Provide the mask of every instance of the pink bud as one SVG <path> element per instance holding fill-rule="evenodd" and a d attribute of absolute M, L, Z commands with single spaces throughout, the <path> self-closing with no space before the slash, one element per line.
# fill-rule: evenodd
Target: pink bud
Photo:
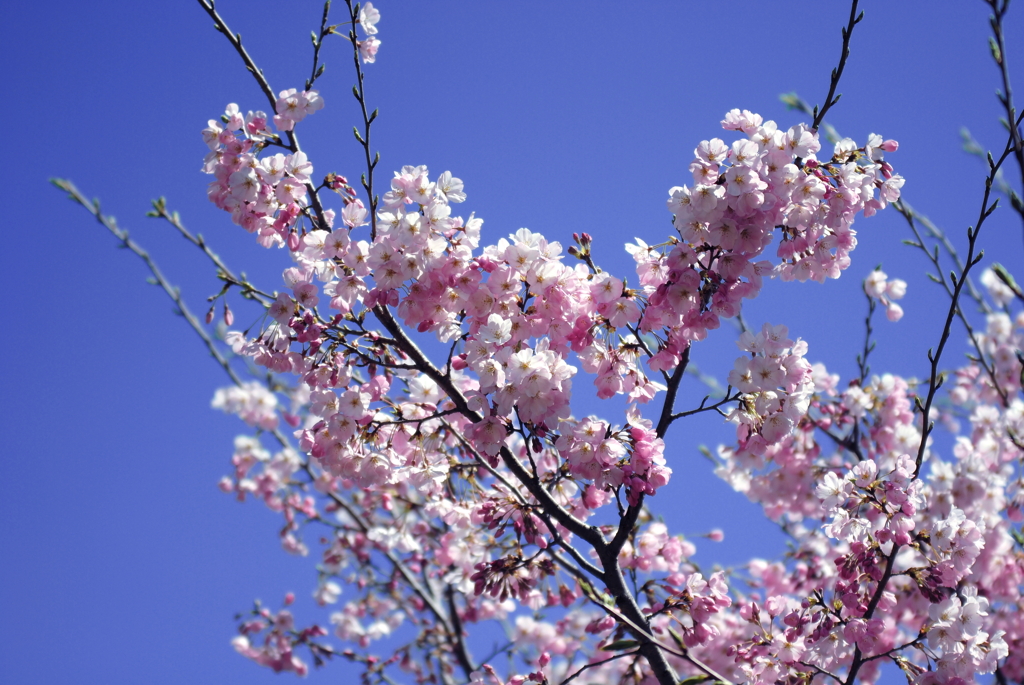
<path fill-rule="evenodd" d="M 884 151 L 889 152 L 894 152 L 898 149 L 899 145 L 897 141 L 893 140 L 885 140 L 880 146 Z"/>
<path fill-rule="evenodd" d="M 225 325 L 230 327 L 233 323 L 234 319 L 233 313 L 228 306 L 226 302 L 224 306 L 223 318 Z"/>
<path fill-rule="evenodd" d="M 708 533 L 707 537 L 711 540 L 717 542 L 721 542 L 724 538 L 724 532 L 720 529 L 714 529 Z"/>
<path fill-rule="evenodd" d="M 288 606 L 295 602 L 295 594 L 290 592 L 285 595 L 284 600 L 284 606 Z"/>

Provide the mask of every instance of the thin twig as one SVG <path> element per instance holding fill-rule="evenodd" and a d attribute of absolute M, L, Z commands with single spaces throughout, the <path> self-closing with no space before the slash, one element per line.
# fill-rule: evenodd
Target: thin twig
<path fill-rule="evenodd" d="M 927 446 L 927 439 L 933 428 L 933 424 L 930 420 L 930 412 L 936 393 L 942 384 L 939 373 L 939 360 L 950 336 L 953 319 L 957 316 L 960 295 L 968 278 L 970 270 L 982 260 L 983 252 L 976 255 L 977 239 L 984 221 L 994 212 L 998 205 L 998 199 L 989 204 L 995 175 L 1012 151 L 1014 144 L 1014 138 L 1011 134 L 999 159 L 995 160 L 989 155 L 990 173 L 987 177 L 978 219 L 974 227 L 968 228 L 968 251 L 963 269 L 958 276 L 955 272 L 949 276 L 954 285 L 953 292 L 945 323 L 938 346 L 935 351 L 929 350 L 928 357 L 931 364 L 928 393 L 924 404 L 917 398 L 917 407 L 922 413 L 922 435 L 916 459 L 914 478 L 918 478 Z M 1020 126 L 1020 118 L 1011 125 Z"/>
<path fill-rule="evenodd" d="M 842 30 L 843 41 L 841 54 L 838 66 L 831 71 L 830 86 L 824 104 L 820 109 L 816 105 L 813 112 L 813 120 L 811 128 L 818 129 L 826 114 L 833 105 L 837 103 L 842 94 L 836 95 L 836 89 L 842 76 L 845 66 L 850 54 L 850 41 L 854 27 L 863 19 L 864 13 L 857 14 L 858 0 L 852 0 L 849 22 Z"/>
<path fill-rule="evenodd" d="M 369 215 L 371 223 L 371 242 L 375 239 L 377 234 L 376 215 L 378 200 L 373 191 L 374 183 L 374 170 L 380 159 L 379 152 L 371 159 L 371 125 L 379 111 L 375 109 L 371 115 L 367 112 L 364 77 L 355 26 L 358 22 L 358 5 L 353 5 L 352 0 L 345 0 L 349 10 L 351 22 L 349 37 L 353 50 L 353 57 L 357 80 L 357 85 L 353 87 L 353 92 L 359 104 L 363 122 L 363 131 L 361 135 L 356 130 L 356 138 L 363 148 L 367 170 L 362 179 L 363 186 L 366 191 L 369 204 Z"/>
<path fill-rule="evenodd" d="M 1021 177 L 1022 189 L 1024 189 L 1024 140 L 1021 135 L 1019 122 L 1013 100 L 1013 93 L 1009 73 L 1005 39 L 1003 31 L 1004 18 L 1008 10 L 1010 0 L 987 0 L 994 13 L 990 18 L 990 23 L 994 36 L 990 41 L 993 56 L 999 68 L 1002 85 L 1002 93 L 996 93 L 1005 110 L 1005 123 L 1012 138 L 1013 152 Z M 1009 195 L 1013 209 L 1024 219 L 1024 202 L 1018 194 L 1010 190 Z"/>
<path fill-rule="evenodd" d="M 725 685 L 734 685 L 729 680 L 689 653 L 663 643 L 658 638 L 639 626 L 613 607 L 606 604 L 592 594 L 591 588 L 581 587 L 589 600 L 606 611 L 613 617 L 625 625 L 636 635 L 643 638 L 656 647 L 668 653 L 687 661 L 706 674 Z"/>
<path fill-rule="evenodd" d="M 560 685 L 566 685 L 581 675 L 585 670 L 603 665 L 616 660 L 632 656 L 636 656 L 640 655 L 639 650 L 635 651 L 621 653 L 599 661 L 586 664 L 560 682 Z"/>
<path fill-rule="evenodd" d="M 310 78 L 305 82 L 305 90 L 310 90 L 315 82 L 323 74 L 326 64 L 319 64 L 319 57 L 324 38 L 333 33 L 333 27 L 328 27 L 328 18 L 331 2 L 331 0 L 326 0 L 324 6 L 319 35 L 312 35 L 314 49 L 313 62 L 311 74 Z"/>
<path fill-rule="evenodd" d="M 886 559 L 886 565 L 882 577 L 878 582 L 876 589 L 862 618 L 866 620 L 870 620 L 880 601 L 889 580 L 892 576 L 893 567 L 900 545 L 893 544 L 892 548 Z M 861 667 L 865 661 L 858 644 L 854 651 L 854 656 L 848 671 L 845 685 L 852 685 Z"/>
<path fill-rule="evenodd" d="M 276 112 L 277 99 L 262 70 L 258 68 L 250 55 L 243 45 L 240 33 L 233 33 L 223 19 L 216 10 L 211 0 L 197 0 L 214 22 L 215 28 L 227 38 L 242 59 L 247 69 L 251 73 L 270 104 L 270 111 Z M 316 188 L 311 181 L 306 181 L 305 185 L 310 196 L 320 226 L 324 227 L 328 225 Z M 286 131 L 288 143 L 286 147 L 293 152 L 297 152 L 301 150 L 297 136 L 293 131 Z"/>

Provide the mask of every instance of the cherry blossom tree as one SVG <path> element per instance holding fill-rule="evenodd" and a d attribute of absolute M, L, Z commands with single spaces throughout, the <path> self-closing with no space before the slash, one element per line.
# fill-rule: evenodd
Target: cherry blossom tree
<path fill-rule="evenodd" d="M 978 274 L 983 226 L 1003 194 L 1024 219 L 1024 203 L 1002 174 L 1004 166 L 1024 171 L 1024 148 L 1004 57 L 1007 0 L 990 0 L 992 43 L 1008 134 L 1003 148 L 987 155 L 988 173 L 965 255 L 902 198 L 896 141 L 874 134 L 859 142 L 839 135 L 827 122 L 862 14 L 853 0 L 824 104 L 812 108 L 794 95 L 788 101 L 806 120 L 782 125 L 740 108 L 725 113 L 719 134 L 696 140 L 689 177 L 668 191 L 666 215 L 674 230 L 626 244 L 636 273 L 614 274 L 600 266 L 592 235 L 545 236 L 524 228 L 506 236 L 486 232 L 483 219 L 456 206 L 469 201 L 461 178 L 410 164 L 382 176 L 371 135 L 377 115 L 363 86 L 376 59 L 388 56 L 378 7 L 345 1 L 340 21 L 327 1 L 313 41 L 312 70 L 302 86 L 276 91 L 211 0 L 198 2 L 253 76 L 266 104 L 231 104 L 202 131 L 209 200 L 262 246 L 288 255 L 281 291 L 258 285 L 230 267 L 160 199 L 152 210 L 199 249 L 223 283 L 202 323 L 142 248 L 68 181 L 55 181 L 146 263 L 233 384 L 216 392 L 212 406 L 240 417 L 253 431 L 237 438 L 222 490 L 242 500 L 258 500 L 280 517 L 283 549 L 313 558 L 319 580 L 312 593 L 328 613 L 307 623 L 287 608 L 257 605 L 240 619 L 234 649 L 263 667 L 301 674 L 336 659 L 355 663 L 368 683 L 720 683 L 875 682 L 884 664 L 900 668 L 911 683 L 1024 682 L 1024 534 L 1023 288 L 998 264 Z M 869 372 L 876 311 L 897 322 L 907 283 L 876 268 L 862 283 L 869 309 L 855 378 L 842 379 L 814 361 L 814 351 L 779 322 L 746 321 L 742 306 L 767 287 L 840 278 L 855 260 L 856 221 L 886 210 L 904 215 L 912 247 L 927 254 L 949 302 L 922 380 Z M 666 456 L 666 439 L 678 421 L 715 411 L 735 426 L 735 439 L 712 454 L 717 474 L 779 524 L 793 543 L 782 559 L 708 571 L 692 561 L 695 545 L 658 519 L 658 509 L 681 470 Z M 297 131 L 332 99 L 316 88 L 328 42 L 351 49 L 359 157 L 324 175 L 325 159 L 302 150 Z M 723 390 L 686 407 L 679 386 L 711 330 L 736 324 L 738 353 Z M 574 415 L 573 390 L 604 400 L 623 400 L 602 417 Z M 262 313 L 250 328 L 237 331 L 229 299 Z M 965 333 L 974 352 L 965 366 L 949 359 L 950 340 Z M 936 420 L 957 436 L 951 453 L 936 449 Z M 485 655 L 472 635 L 502 635 L 497 651 Z M 230 330 L 220 340 L 210 326 L 217 320 Z"/>

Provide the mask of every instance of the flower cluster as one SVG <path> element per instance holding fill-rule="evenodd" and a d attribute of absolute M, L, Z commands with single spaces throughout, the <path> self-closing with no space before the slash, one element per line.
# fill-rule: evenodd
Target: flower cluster
<path fill-rule="evenodd" d="M 251 617 L 239 626 L 239 635 L 232 639 L 232 645 L 238 653 L 260 665 L 270 668 L 276 672 L 293 672 L 298 676 L 308 675 L 309 667 L 295 652 L 296 648 L 301 645 L 309 647 L 316 656 L 330 653 L 330 649 L 321 647 L 316 643 L 317 638 L 327 635 L 327 631 L 317 624 L 300 630 L 296 628 L 293 614 L 285 608 L 275 614 L 258 603 L 251 613 Z M 294 600 L 294 596 L 288 595 L 285 599 L 285 604 L 289 606 Z M 253 641 L 256 636 L 262 636 L 262 641 Z"/>
<path fill-rule="evenodd" d="M 363 63 L 374 63 L 381 42 L 377 37 L 378 30 L 376 26 L 380 19 L 380 13 L 371 2 L 366 2 L 359 9 L 358 23 L 362 28 L 366 35 L 365 39 L 355 42 Z"/>
<path fill-rule="evenodd" d="M 599 492 L 609 492 L 625 485 L 629 502 L 635 503 L 641 494 L 653 495 L 661 487 L 667 484 L 672 471 L 666 464 L 664 456 L 665 443 L 652 428 L 650 423 L 631 412 L 630 422 L 624 430 L 614 431 L 606 424 L 592 417 L 579 420 L 565 420 L 560 425 L 561 436 L 555 441 L 555 447 L 567 465 L 571 474 L 582 480 L 591 482 L 590 490 L 583 497 L 583 504 L 590 509 L 595 509 L 609 500 Z"/>
<path fill-rule="evenodd" d="M 810 406 L 793 435 L 767 450 L 774 467 L 760 474 L 733 449 L 723 449 L 723 475 L 754 499 L 763 503 L 770 515 L 783 519 L 801 546 L 792 556 L 796 565 L 769 578 L 763 569 L 756 572 L 768 597 L 761 606 L 755 597 L 741 612 L 758 631 L 734 651 L 750 681 L 768 682 L 802 663 L 835 672 L 861 654 L 861 677 L 874 679 L 878 660 L 862 658 L 891 653 L 927 640 L 934 664 L 922 664 L 917 652 L 905 651 L 893 660 L 918 682 L 941 683 L 991 671 L 1000 659 L 1006 672 L 1020 672 L 1020 662 L 1010 657 L 1021 626 L 1017 607 L 1024 570 L 1020 557 L 1009 552 L 1013 544 L 1004 515 L 1007 487 L 1005 459 L 1017 459 L 1019 452 L 1007 436 L 1007 418 L 982 405 L 972 414 L 973 436 L 959 438 L 952 465 L 925 451 L 932 475 L 921 479 L 915 457 L 922 438 L 914 420 L 911 386 L 904 380 L 890 375 L 838 391 L 838 379 L 816 368 Z M 964 403 L 975 403 L 987 384 L 977 376 L 962 375 L 953 393 Z M 818 502 L 826 516 L 821 528 L 803 526 L 802 520 L 816 516 L 808 502 Z M 833 455 L 817 443 L 817 433 L 841 449 Z M 789 597 L 810 597 L 798 603 Z"/>
<path fill-rule="evenodd" d="M 277 397 L 262 384 L 253 380 L 241 386 L 233 386 L 217 390 L 211 404 L 214 409 L 220 409 L 227 413 L 235 414 L 249 425 L 267 430 L 276 428 L 278 424 Z"/>
<path fill-rule="evenodd" d="M 895 322 L 903 317 L 903 309 L 894 301 L 901 299 L 905 295 L 907 286 L 906 282 L 900 279 L 888 280 L 888 276 L 880 269 L 875 269 L 864 281 L 864 291 L 871 298 L 880 302 L 886 309 L 886 315 L 889 320 Z"/>
<path fill-rule="evenodd" d="M 280 153 L 258 157 L 267 142 L 279 138 L 266 128 L 267 118 L 263 112 L 251 112 L 243 119 L 236 104 L 231 103 L 221 118 L 223 125 L 212 119 L 202 135 L 210 150 L 204 161 L 203 172 L 215 176 L 208 189 L 209 199 L 218 207 L 231 213 L 233 222 L 258 236 L 260 244 L 266 247 L 281 246 L 287 241 L 294 245 L 297 239 L 294 229 L 297 221 L 306 211 L 313 169 L 304 152 L 297 150 L 287 155 Z M 280 92 L 276 105 L 277 112 L 273 120 L 277 129 L 284 132 L 293 130 L 295 123 L 323 107 L 323 101 L 316 90 L 299 92 L 292 89 Z"/>
<path fill-rule="evenodd" d="M 671 369 L 677 365 L 689 341 L 703 340 L 709 330 L 719 327 L 720 318 L 735 317 L 743 300 L 757 296 L 767 275 L 798 281 L 834 279 L 850 264 L 849 254 L 856 245 L 856 233 L 851 227 L 858 212 L 869 216 L 898 198 L 903 181 L 884 160 L 884 152 L 896 151 L 897 144 L 873 134 L 862 148 L 846 138 L 836 144 L 831 160 L 818 160 L 820 145 L 817 132 L 801 124 L 782 132 L 775 123 L 747 111 L 731 110 L 722 123 L 724 129 L 743 132 L 749 137 L 728 144 L 717 138 L 700 142 L 690 167 L 694 185 L 671 188 L 668 206 L 680 238 L 666 254 L 640 241 L 628 247 L 638 264 L 637 270 L 647 303 L 638 326 L 643 331 L 665 330 L 664 341 L 651 361 L 651 369 Z M 777 266 L 759 258 L 772 239 L 776 228 L 780 231 Z"/>
<path fill-rule="evenodd" d="M 475 685 L 740 681 L 752 683 L 875 682 L 884 664 L 897 665 L 914 685 L 962 685 L 994 671 L 999 682 L 1024 681 L 1024 417 L 1023 290 L 999 264 L 980 277 L 989 298 L 959 283 L 949 315 L 959 313 L 973 350 L 965 367 L 921 381 L 888 374 L 870 377 L 871 317 L 880 304 L 895 322 L 908 284 L 877 269 L 862 282 L 869 314 L 858 376 L 846 381 L 807 359 L 808 345 L 780 325 L 748 330 L 740 310 L 772 280 L 825 282 L 849 268 L 858 237 L 853 225 L 899 199 L 903 180 L 885 159 L 899 144 L 872 133 L 862 145 L 846 137 L 827 147 L 807 123 L 786 128 L 744 109 L 727 112 L 720 126 L 729 134 L 696 145 L 688 183 L 668 190 L 673 232 L 661 243 L 628 243 L 638 278 L 624 279 L 599 267 L 598 246 L 590 233 L 573 234 L 569 247 L 527 228 L 486 239 L 481 218 L 456 212 L 467 197 L 462 179 L 405 165 L 382 185 L 370 144 L 363 65 L 376 62 L 380 13 L 371 3 L 349 5 L 349 22 L 330 26 L 328 1 L 314 45 L 314 71 L 305 88 L 270 93 L 272 115 L 231 105 L 203 131 L 209 199 L 266 247 L 280 247 L 290 258 L 279 293 L 236 276 L 197 239 L 220 272 L 225 327 L 236 319 L 226 300 L 235 293 L 263 308 L 247 331 L 227 331 L 226 344 L 259 380 L 216 392 L 212 406 L 241 417 L 257 435 L 238 438 L 221 490 L 241 500 L 257 499 L 281 518 L 278 533 L 284 550 L 316 560 L 314 602 L 328 610 L 334 638 L 359 648 L 335 651 L 320 625 L 297 629 L 289 593 L 277 614 L 259 604 L 242 619 L 233 645 L 241 655 L 276 671 L 308 672 L 297 650 L 308 650 L 315 666 L 335 656 L 363 665 L 365 682 L 466 682 Z M 704 575 L 694 545 L 647 509 L 685 463 L 667 432 L 678 420 L 715 410 L 735 427 L 735 440 L 717 450 L 718 475 L 765 510 L 790 538 L 784 557 Z M 341 27 L 350 41 L 363 127 L 355 133 L 366 157 L 358 190 L 333 171 L 318 182 L 294 130 L 325 103 L 316 89 L 321 41 Z M 724 396 L 688 409 L 686 375 L 710 333 L 732 317 L 743 330 Z M 625 411 L 618 421 L 573 414 L 573 394 L 583 379 Z M 509 670 L 503 675 L 472 650 L 492 635 L 508 644 Z M 977 329 L 959 296 L 975 299 L 985 320 Z M 952 440 L 934 439 L 933 419 L 953 432 Z M 948 398 L 936 394 L 947 378 L 955 379 Z M 964 280 L 979 258 L 964 260 Z"/>
<path fill-rule="evenodd" d="M 989 602 L 984 596 L 978 596 L 976 588 L 966 588 L 963 593 L 963 600 L 956 595 L 930 607 L 927 639 L 929 647 L 941 653 L 936 671 L 921 679 L 923 685 L 971 680 L 977 673 L 991 673 L 995 671 L 998 661 L 1008 656 L 1008 647 L 999 631 L 992 635 L 981 628 L 988 614 Z"/>
<path fill-rule="evenodd" d="M 796 343 L 787 338 L 788 330 L 785 326 L 765 324 L 759 333 L 743 332 L 736 344 L 751 356 L 738 358 L 728 377 L 729 384 L 743 393 L 742 405 L 731 413 L 730 419 L 739 425 L 737 434 L 742 449 L 753 455 L 762 456 L 770 445 L 774 445 L 790 435 L 794 427 L 807 412 L 813 385 L 811 364 L 803 358 L 807 351 L 807 344 L 799 339 Z"/>
<path fill-rule="evenodd" d="M 446 566 L 436 576 L 477 596 L 462 620 L 483 622 L 514 600 L 532 607 L 573 603 L 581 594 L 564 585 L 544 585 L 557 568 L 522 557 L 522 544 L 546 549 L 573 534 L 545 518 L 545 506 L 532 495 L 510 489 L 506 458 L 528 464 L 558 506 L 583 521 L 622 492 L 632 508 L 667 484 L 671 474 L 662 437 L 634 406 L 620 428 L 594 418 L 574 419 L 570 414 L 574 354 L 603 399 L 621 394 L 643 404 L 666 388 L 647 374 L 676 369 L 690 345 L 704 338 L 720 316 L 736 316 L 741 298 L 756 296 L 764 278 L 784 268 L 753 260 L 771 240 L 771 224 L 784 214 L 751 218 L 775 199 L 724 200 L 713 236 L 694 233 L 676 220 L 683 238 L 665 255 L 639 241 L 631 248 L 642 280 L 639 290 L 594 266 L 590 235 L 575 236 L 575 267 L 563 263 L 561 245 L 525 228 L 481 250 L 481 218 L 453 216 L 452 206 L 466 199 L 463 182 L 448 172 L 434 178 L 424 166 L 407 166 L 396 173 L 377 207 L 367 207 L 342 177 L 330 174 L 326 186 L 339 191 L 344 203 L 340 213 L 311 208 L 308 160 L 297 153 L 258 158 L 259 141 L 233 135 L 234 145 L 247 146 L 239 161 L 218 146 L 211 167 L 221 180 L 210 195 L 250 221 L 262 244 L 287 246 L 296 264 L 283 272 L 286 288 L 269 306 L 270 323 L 253 339 L 234 332 L 227 337 L 235 352 L 276 373 L 294 373 L 301 381 L 285 419 L 298 430 L 299 448 L 313 457 L 306 469 L 322 494 L 350 493 L 361 514 L 329 504 L 344 523 L 325 553 L 323 567 L 330 574 L 371 565 L 376 554 L 398 549 L 419 567 L 431 557 Z M 764 464 L 794 443 L 816 382 L 803 342 L 788 340 L 785 327 L 766 327 L 743 336 L 739 346 L 751 356 L 739 359 L 729 380 L 742 396 L 731 416 L 738 426 L 742 454 Z M 644 573 L 667 574 L 662 597 L 645 608 L 656 625 L 675 626 L 689 647 L 710 644 L 747 625 L 723 613 L 732 602 L 719 575 L 710 582 L 680 569 L 694 548 L 656 523 L 624 544 L 619 565 Z M 323 517 L 316 506 L 288 494 L 296 470 L 267 468 L 256 478 L 247 475 L 252 460 L 244 457 L 225 489 L 258 494 L 289 521 L 281 537 L 287 550 L 306 553 L 295 522 Z M 381 601 L 369 584 L 334 617 L 338 636 L 366 646 L 405 620 L 409 609 Z M 415 351 L 364 327 L 369 313 L 385 323 L 431 334 L 453 348 L 442 378 L 413 363 Z M 442 505 L 445 484 L 466 467 L 479 479 L 484 465 L 498 476 L 487 496 Z M 722 189 L 751 181 L 733 167 L 761 168 L 739 152 L 721 151 Z M 864 204 L 819 211 L 849 234 L 853 215 L 875 201 L 865 195 Z M 764 229 L 753 242 L 746 228 L 739 238 L 726 237 L 720 228 L 740 219 Z M 338 593 L 323 577 L 315 595 L 323 604 L 336 601 Z M 788 243 L 816 225 L 794 221 L 782 234 Z M 280 199 L 289 178 L 303 189 Z M 318 312 L 324 302 L 335 315 L 324 319 Z M 298 113 L 304 95 L 290 93 Z M 431 519 L 444 527 L 433 538 Z M 251 182 L 251 196 L 235 189 Z"/>
<path fill-rule="evenodd" d="M 915 525 L 914 515 L 923 504 L 922 481 L 913 478 L 915 471 L 915 460 L 908 455 L 901 455 L 896 461 L 895 467 L 888 474 L 880 474 L 876 462 L 870 459 L 857 463 L 842 480 L 833 472 L 826 473 L 816 491 L 833 521 L 824 529 L 830 537 L 844 540 L 849 543 L 871 541 L 884 544 L 891 541 L 898 545 L 909 545 Z"/>
<path fill-rule="evenodd" d="M 326 525 L 314 598 L 322 605 L 342 604 L 331 617 L 336 637 L 365 648 L 408 629 L 450 663 L 457 662 L 459 626 L 511 621 L 534 672 L 506 682 L 559 682 L 585 665 L 595 678 L 614 680 L 642 672 L 641 657 L 599 663 L 600 648 L 628 643 L 637 630 L 619 614 L 629 603 L 564 572 L 562 564 L 600 565 L 637 576 L 636 615 L 658 638 L 673 637 L 725 677 L 771 683 L 815 668 L 873 679 L 886 653 L 919 682 L 946 682 L 1001 666 L 1010 676 L 1024 673 L 1016 654 L 1024 629 L 1017 606 L 1024 567 L 1015 555 L 1007 516 L 1024 517 L 1024 480 L 1009 467 L 1024 429 L 1024 404 L 1008 397 L 1019 388 L 1019 325 L 1004 311 L 994 311 L 977 339 L 984 360 L 959 371 L 953 400 L 967 411 L 972 433 L 961 438 L 948 465 L 924 449 L 931 475 L 922 478 L 916 457 L 922 444 L 912 383 L 895 376 L 858 379 L 841 389 L 838 378 L 806 360 L 807 345 L 771 324 L 740 336 L 727 415 L 737 426 L 737 444 L 720 449 L 720 473 L 786 527 L 795 545 L 785 564 L 751 563 L 747 589 L 718 572 L 705 579 L 690 560 L 695 547 L 643 512 L 644 498 L 662 491 L 673 472 L 663 432 L 638 409 L 670 386 L 652 380 L 680 369 L 703 338 L 762 289 L 765 277 L 821 281 L 846 269 L 856 240 L 852 222 L 897 198 L 902 181 L 882 158 L 897 146 L 872 135 L 864 147 L 843 140 L 822 160 L 816 132 L 798 125 L 785 132 L 749 113 L 730 112 L 724 126 L 748 136 L 729 145 L 715 138 L 697 147 L 693 187 L 673 189 L 670 203 L 678 236 L 655 247 L 639 241 L 630 246 L 640 280 L 636 288 L 596 266 L 592 237 L 577 234 L 570 249 L 524 228 L 490 245 L 482 242 L 482 219 L 452 212 L 467 197 L 461 179 L 420 166 L 402 167 L 375 204 L 334 173 L 317 189 L 304 153 L 270 154 L 266 115 L 231 108 L 206 132 L 212 199 L 266 245 L 286 246 L 294 262 L 283 274 L 285 290 L 267 297 L 267 321 L 256 334 L 228 333 L 231 349 L 269 371 L 298 378 L 286 401 L 257 384 L 219 392 L 214 403 L 265 430 L 290 425 L 299 449 L 270 452 L 253 439 L 239 441 L 224 491 L 257 497 L 284 519 L 281 542 L 290 553 L 307 554 L 306 525 Z M 323 657 L 323 629 L 295 630 L 288 612 L 256 616 L 235 643 L 241 653 L 276 670 L 304 670 L 293 651 L 301 644 Z M 620 424 L 570 413 L 574 379 L 590 374 L 599 398 L 627 397 L 631 405 Z M 583 539 L 611 540 L 615 529 L 584 522 L 612 514 L 613 504 L 638 516 L 612 554 L 572 557 Z M 283 92 L 274 124 L 283 132 L 320 107 L 316 92 Z M 876 270 L 864 287 L 895 319 L 905 284 Z M 409 335 L 430 334 L 445 346 L 447 360 L 436 366 Z M 410 657 L 412 646 L 389 663 L 427 681 L 429 666 Z M 319 190 L 337 190 L 342 203 L 336 212 L 321 205 Z M 501 681 L 491 667 L 481 664 L 473 678 Z M 669 653 L 671 667 L 690 674 L 694 665 Z M 460 597 L 439 609 L 437 587 Z M 608 611 L 582 610 L 583 601 L 607 601 Z M 369 4 L 361 20 L 370 37 L 375 20 Z M 778 232 L 776 262 L 763 257 Z M 911 648 L 928 643 L 930 663 Z"/>

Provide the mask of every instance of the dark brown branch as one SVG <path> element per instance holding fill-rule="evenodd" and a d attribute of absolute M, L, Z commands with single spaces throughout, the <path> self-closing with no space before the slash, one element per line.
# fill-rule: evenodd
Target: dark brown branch
<path fill-rule="evenodd" d="M 845 66 L 850 54 L 849 47 L 853 29 L 863 18 L 863 12 L 857 14 L 858 0 L 854 0 L 851 4 L 850 18 L 847 26 L 843 28 L 842 33 L 843 38 L 841 55 L 837 68 L 832 70 L 829 90 L 822 108 L 815 107 L 812 128 L 816 130 L 831 107 L 837 103 L 842 94 L 836 95 L 836 89 L 842 76 Z"/>
<path fill-rule="evenodd" d="M 600 661 L 588 663 L 584 665 L 565 679 L 561 681 L 560 685 L 566 685 L 578 677 L 588 669 L 600 666 L 619 659 L 641 654 L 639 651 L 626 652 L 618 654 Z"/>
<path fill-rule="evenodd" d="M 471 677 L 471 675 L 476 669 L 469 654 L 464 640 L 464 636 L 462 624 L 455 601 L 455 594 L 454 587 L 449 583 L 445 589 L 445 593 L 448 605 L 452 626 L 452 632 L 455 638 L 455 654 L 459 663 L 467 677 Z"/>
<path fill-rule="evenodd" d="M 994 388 L 1001 397 L 1004 406 L 1008 406 L 1008 394 L 1000 385 L 994 367 L 987 359 L 978 339 L 973 326 L 963 312 L 963 308 L 957 305 L 956 316 L 964 326 L 977 353 L 978 361 L 986 372 Z M 904 241 L 908 245 L 921 249 L 931 262 L 939 275 L 943 271 L 938 258 L 938 247 L 933 252 L 924 247 L 924 242 L 917 228 L 916 221 L 919 217 L 900 202 L 894 204 L 895 208 L 903 215 L 915 236 L 916 241 Z M 931 279 L 942 285 L 947 294 L 951 298 L 955 297 L 949 281 L 937 275 Z M 956 257 L 955 262 L 959 271 L 964 273 L 964 266 L 955 250 L 950 246 L 947 250 Z M 968 278 L 966 283 L 969 293 L 974 288 L 972 280 Z M 986 312 L 990 311 L 987 305 L 983 308 Z M 981 297 L 972 293 L 972 297 Z"/>
<path fill-rule="evenodd" d="M 1006 113 L 1005 122 L 1009 130 L 1013 143 L 1013 152 L 1021 178 L 1022 191 L 1024 191 L 1024 145 L 1013 100 L 1013 94 L 1009 74 L 1005 38 L 1003 32 L 1004 18 L 1009 8 L 1009 0 L 987 0 L 994 13 L 990 20 L 994 35 L 991 44 L 993 56 L 999 68 L 1003 91 L 997 95 Z M 1011 190 L 1009 194 L 1013 209 L 1024 219 L 1024 202 L 1019 195 Z"/>
<path fill-rule="evenodd" d="M 928 393 L 924 404 L 917 400 L 918 408 L 922 414 L 922 436 L 916 459 L 914 479 L 919 475 L 927 445 L 927 439 L 933 428 L 930 418 L 930 411 L 936 394 L 941 384 L 939 376 L 939 361 L 950 335 L 953 321 L 957 314 L 960 295 L 968 278 L 970 270 L 980 262 L 983 252 L 976 255 L 977 239 L 984 221 L 994 212 L 998 205 L 998 200 L 988 204 L 996 174 L 1013 149 L 1015 137 L 1011 134 L 999 159 L 995 160 L 989 155 L 990 173 L 987 177 L 978 219 L 974 227 L 968 228 L 968 251 L 963 269 L 959 275 L 951 273 L 951 280 L 954 284 L 950 305 L 938 346 L 935 351 L 929 350 L 928 357 L 931 364 Z M 1020 125 L 1020 119 L 1010 123 L 1014 127 Z"/>
<path fill-rule="evenodd" d="M 358 13 L 351 0 L 346 0 L 351 20 L 351 28 L 348 36 L 353 48 L 353 57 L 357 79 L 357 85 L 353 87 L 353 92 L 359 104 L 363 121 L 363 129 L 362 136 L 356 131 L 356 138 L 363 148 L 367 170 L 362 179 L 363 186 L 367 193 L 371 226 L 371 241 L 376 238 L 376 211 L 378 202 L 373 192 L 374 180 L 374 170 L 380 159 L 379 153 L 371 160 L 371 124 L 378 114 L 376 109 L 371 115 L 367 112 L 364 77 L 355 26 L 358 22 Z"/>
<path fill-rule="evenodd" d="M 894 544 L 886 560 L 886 567 L 866 610 L 863 616 L 864 620 L 871 620 L 888 583 L 892 576 L 893 566 L 899 549 L 899 545 Z M 865 661 L 863 657 L 859 646 L 855 646 L 854 656 L 844 685 L 852 685 L 855 681 L 858 672 Z"/>
<path fill-rule="evenodd" d="M 324 6 L 319 34 L 319 36 L 313 36 L 313 42 L 314 50 L 312 70 L 310 78 L 305 82 L 305 90 L 310 90 L 315 82 L 324 71 L 326 64 L 319 64 L 319 55 L 325 37 L 333 33 L 333 27 L 328 27 L 328 18 L 331 2 L 331 0 L 326 0 Z"/>

